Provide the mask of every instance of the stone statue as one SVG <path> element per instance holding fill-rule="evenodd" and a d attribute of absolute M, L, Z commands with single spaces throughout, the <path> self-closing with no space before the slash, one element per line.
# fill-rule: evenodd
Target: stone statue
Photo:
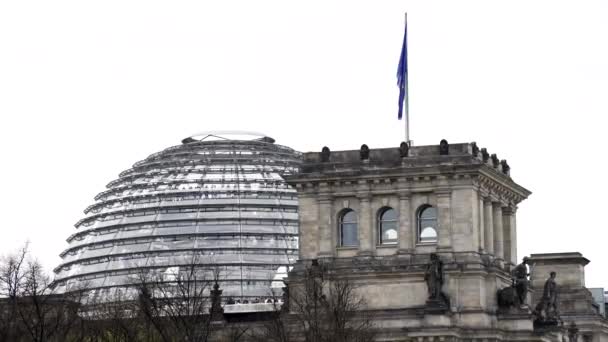
<path fill-rule="evenodd" d="M 557 304 L 557 285 L 555 280 L 556 276 L 556 272 L 551 272 L 549 277 L 546 281 L 543 290 L 542 298 L 535 308 L 534 314 L 536 318 L 535 322 L 539 324 L 550 325 L 557 325 L 560 320 Z"/>
<path fill-rule="evenodd" d="M 501 289 L 497 292 L 498 305 L 500 309 L 509 311 L 515 308 L 520 310 L 523 309 L 527 310 L 526 304 L 526 300 L 529 282 L 528 277 L 529 275 L 527 265 L 529 261 L 528 257 L 524 257 L 521 263 L 514 268 L 511 273 L 512 277 L 512 286 Z"/>
<path fill-rule="evenodd" d="M 543 300 L 546 304 L 548 309 L 557 312 L 557 285 L 555 281 L 556 276 L 556 272 L 551 272 L 549 277 L 545 283 L 543 291 Z"/>
<path fill-rule="evenodd" d="M 516 290 L 514 286 L 511 286 L 498 290 L 497 295 L 497 300 L 499 309 L 508 310 L 517 306 L 517 302 L 518 302 Z"/>
<path fill-rule="evenodd" d="M 360 149 L 360 156 L 361 160 L 368 160 L 369 158 L 370 149 L 369 148 L 366 144 L 363 144 Z"/>
<path fill-rule="evenodd" d="M 437 254 L 431 252 L 430 257 L 430 261 L 425 270 L 425 279 L 429 296 L 427 302 L 427 306 L 430 310 L 439 312 L 447 310 L 449 307 L 448 297 L 441 291 L 444 281 L 443 263 Z"/>
<path fill-rule="evenodd" d="M 401 142 L 399 149 L 400 155 L 401 158 L 408 157 L 409 153 L 409 146 L 407 142 Z"/>
<path fill-rule="evenodd" d="M 435 253 L 431 253 L 430 258 L 430 262 L 427 266 L 425 273 L 425 282 L 426 280 L 429 295 L 429 299 L 438 299 L 441 292 L 441 288 L 443 284 L 443 263 Z"/>
<path fill-rule="evenodd" d="M 482 159 L 485 164 L 489 159 L 490 156 L 489 153 L 488 153 L 486 148 L 482 148 L 481 151 L 482 155 Z"/>
<path fill-rule="evenodd" d="M 518 303 L 521 307 L 526 304 L 526 300 L 528 289 L 529 280 L 528 278 L 529 276 L 527 264 L 529 263 L 528 257 L 524 257 L 521 263 L 514 268 L 512 272 L 513 286 L 515 287 L 517 296 Z"/>
<path fill-rule="evenodd" d="M 448 140 L 442 139 L 440 142 L 439 149 L 440 155 L 448 155 L 449 153 L 449 145 L 447 141 Z"/>
<path fill-rule="evenodd" d="M 504 174 L 509 175 L 510 167 L 505 159 L 500 161 L 502 171 Z"/>
<path fill-rule="evenodd" d="M 476 143 L 477 142 L 473 142 L 471 143 L 472 153 L 474 157 L 477 157 L 479 153 L 479 149 Z"/>
<path fill-rule="evenodd" d="M 219 285 L 216 280 L 213 288 L 210 292 L 211 302 L 211 306 L 209 309 L 210 317 L 211 321 L 224 321 L 224 311 L 221 305 L 221 297 L 223 290 L 220 289 Z"/>
<path fill-rule="evenodd" d="M 326 146 L 325 145 L 322 149 L 321 154 L 321 162 L 329 162 L 330 154 L 330 149 Z"/>
<path fill-rule="evenodd" d="M 492 164 L 494 168 L 498 168 L 499 164 L 499 160 L 496 154 L 491 154 L 491 155 L 490 159 L 491 157 Z"/>

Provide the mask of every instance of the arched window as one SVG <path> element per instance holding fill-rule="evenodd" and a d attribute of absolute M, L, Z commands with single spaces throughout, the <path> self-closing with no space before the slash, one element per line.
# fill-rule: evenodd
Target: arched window
<path fill-rule="evenodd" d="M 419 209 L 417 217 L 418 235 L 418 241 L 424 243 L 432 243 L 437 242 L 437 209 L 429 205 L 424 205 Z"/>
<path fill-rule="evenodd" d="M 391 208 L 383 208 L 380 212 L 378 219 L 378 225 L 379 244 L 396 244 L 398 236 L 397 223 L 397 215 L 395 210 Z"/>
<path fill-rule="evenodd" d="M 359 242 L 358 239 L 357 216 L 355 212 L 351 209 L 346 209 L 340 214 L 339 219 L 339 246 L 358 246 Z"/>

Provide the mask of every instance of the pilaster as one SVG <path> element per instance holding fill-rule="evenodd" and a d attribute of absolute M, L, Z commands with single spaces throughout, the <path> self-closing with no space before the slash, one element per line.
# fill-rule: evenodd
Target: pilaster
<path fill-rule="evenodd" d="M 330 257 L 334 255 L 336 245 L 336 239 L 337 231 L 335 234 L 332 228 L 332 196 L 326 193 L 321 193 L 318 198 L 319 212 L 318 210 L 319 233 L 319 257 Z"/>
<path fill-rule="evenodd" d="M 503 229 L 502 208 L 501 203 L 497 202 L 492 202 L 493 216 L 494 238 L 494 253 L 497 259 L 504 260 L 504 238 Z"/>
<path fill-rule="evenodd" d="M 443 251 L 452 249 L 451 236 L 451 190 L 447 189 L 443 189 L 436 192 L 437 199 L 438 219 L 438 250 L 443 250 Z"/>
<path fill-rule="evenodd" d="M 486 253 L 490 254 L 494 254 L 494 238 L 493 215 L 493 211 L 491 199 L 488 197 L 483 197 L 484 213 L 485 247 Z"/>
<path fill-rule="evenodd" d="M 470 205 L 471 211 L 470 211 L 472 226 L 472 245 L 474 251 L 480 251 L 482 244 L 480 238 L 481 233 L 480 233 L 482 225 L 480 221 L 478 192 L 475 190 L 471 190 L 471 198 Z"/>
<path fill-rule="evenodd" d="M 357 198 L 359 199 L 361 211 L 359 218 L 360 218 L 358 225 L 359 233 L 359 255 L 373 255 L 375 245 L 373 241 L 374 239 L 374 228 L 372 211 L 371 204 L 371 195 L 368 191 L 367 193 L 361 193 L 357 194 Z"/>
<path fill-rule="evenodd" d="M 411 194 L 408 192 L 400 192 L 399 195 L 399 240 L 399 253 L 412 253 L 414 246 L 414 238 L 415 240 L 414 228 L 410 219 L 411 213 Z"/>
<path fill-rule="evenodd" d="M 478 192 L 478 203 L 477 203 L 479 210 L 478 208 L 479 222 L 479 246 L 480 246 L 479 250 L 482 254 L 486 251 L 485 232 L 485 226 L 484 203 L 483 196 L 482 194 Z"/>

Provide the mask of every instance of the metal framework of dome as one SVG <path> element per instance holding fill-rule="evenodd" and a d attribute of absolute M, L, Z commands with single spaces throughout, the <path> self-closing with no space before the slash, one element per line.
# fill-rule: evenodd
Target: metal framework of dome
<path fill-rule="evenodd" d="M 62 262 L 55 270 L 55 283 L 60 292 L 84 288 L 110 296 L 118 290 L 127 290 L 137 283 L 142 270 L 165 272 L 189 265 L 195 257 L 197 265 L 216 267 L 220 272 L 220 283 L 224 298 L 230 297 L 251 300 L 268 296 L 272 280 L 282 277 L 297 258 L 298 236 L 297 192 L 286 184 L 282 177 L 298 171 L 301 154 L 287 147 L 275 144 L 273 139 L 256 133 L 240 132 L 209 132 L 184 139 L 181 145 L 168 148 L 137 163 L 107 185 L 108 189 L 95 197 L 96 202 L 85 210 L 86 217 L 76 223 L 77 232 L 68 238 L 69 247 L 61 254 Z"/>

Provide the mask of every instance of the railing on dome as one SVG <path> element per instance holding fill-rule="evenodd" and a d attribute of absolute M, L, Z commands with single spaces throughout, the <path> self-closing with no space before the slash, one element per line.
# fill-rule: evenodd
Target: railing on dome
<path fill-rule="evenodd" d="M 220 130 L 216 131 L 206 131 L 195 134 L 182 140 L 182 143 L 185 144 L 199 141 L 222 140 L 258 140 L 271 143 L 274 143 L 274 139 L 273 139 L 262 133 L 250 131 L 230 130 Z"/>

